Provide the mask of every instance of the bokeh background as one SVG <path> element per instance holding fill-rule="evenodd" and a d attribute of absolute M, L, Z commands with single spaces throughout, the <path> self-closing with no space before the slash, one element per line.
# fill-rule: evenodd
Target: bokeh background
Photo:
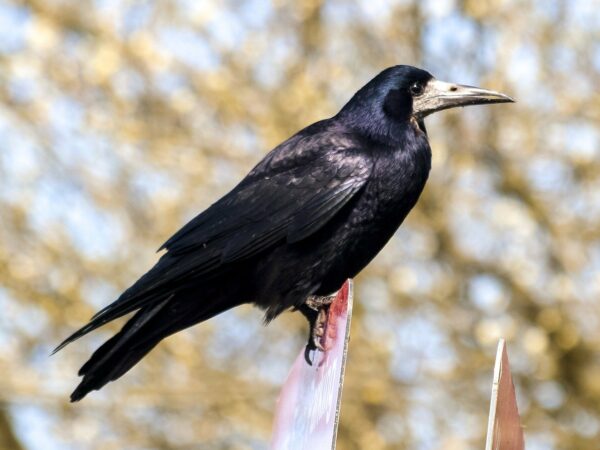
<path fill-rule="evenodd" d="M 110 325 L 50 358 L 51 349 L 151 266 L 158 256 L 153 251 L 180 226 L 231 188 L 270 148 L 309 123 L 334 114 L 357 89 L 386 66 L 402 63 L 425 67 L 440 79 L 488 87 L 516 97 L 518 104 L 450 110 L 426 120 L 433 150 L 433 171 L 421 200 L 389 245 L 356 280 L 356 300 L 339 437 L 339 449 L 483 449 L 495 347 L 499 336 L 507 337 L 529 449 L 598 449 L 600 433 L 600 1 L 588 0 L 299 1 L 111 0 L 0 0 L 0 449 L 266 449 L 275 400 L 291 362 L 304 343 L 307 325 L 299 314 L 286 314 L 265 329 L 260 311 L 243 307 L 166 340 L 125 377 L 73 406 L 66 401 L 77 382 L 76 371 L 93 349 L 122 324 Z"/>

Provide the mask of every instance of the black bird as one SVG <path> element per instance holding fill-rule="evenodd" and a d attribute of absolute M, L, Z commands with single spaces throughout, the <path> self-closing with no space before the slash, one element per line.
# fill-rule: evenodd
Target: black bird
<path fill-rule="evenodd" d="M 300 131 L 267 154 L 234 189 L 189 222 L 162 245 L 166 252 L 153 267 L 111 304 L 97 313 L 90 322 L 61 343 L 55 351 L 95 329 L 130 312 L 137 311 L 118 333 L 98 348 L 78 372 L 83 379 L 70 398 L 75 401 L 123 375 L 164 338 L 243 303 L 253 303 L 264 310 L 267 323 L 287 309 L 298 309 L 308 318 L 311 328 L 307 351 L 318 348 L 318 323 L 331 295 L 366 266 L 390 239 L 419 198 L 430 171 L 431 153 L 423 120 L 428 114 L 452 107 L 514 101 L 509 97 L 497 92 L 438 81 L 428 72 L 409 66 L 394 66 L 383 71 L 358 91 L 335 117 L 315 123 Z"/>

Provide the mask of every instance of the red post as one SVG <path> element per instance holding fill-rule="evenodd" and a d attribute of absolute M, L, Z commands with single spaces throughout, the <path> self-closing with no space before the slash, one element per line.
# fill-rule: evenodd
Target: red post
<path fill-rule="evenodd" d="M 325 352 L 315 351 L 312 367 L 304 360 L 304 348 L 299 354 L 294 363 L 280 394 L 276 410 L 271 447 L 272 450 L 310 450 L 335 449 L 341 402 L 341 398 L 350 329 L 353 295 L 352 281 L 348 280 L 340 290 L 330 307 L 326 330 L 322 342 Z"/>
<path fill-rule="evenodd" d="M 492 389 L 486 446 L 486 450 L 525 450 L 524 437 L 517 405 L 515 389 L 512 379 L 509 362 L 504 339 L 501 339 L 498 346 Z"/>

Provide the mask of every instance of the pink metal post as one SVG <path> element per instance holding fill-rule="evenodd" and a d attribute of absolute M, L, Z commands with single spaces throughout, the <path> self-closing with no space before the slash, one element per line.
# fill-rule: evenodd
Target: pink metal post
<path fill-rule="evenodd" d="M 352 281 L 348 280 L 340 290 L 330 308 L 326 332 L 321 341 L 326 352 L 315 351 L 313 355 L 313 363 L 310 367 L 304 359 L 304 348 L 299 354 L 294 363 L 280 394 L 276 410 L 271 447 L 274 450 L 312 450 L 335 449 L 340 410 L 342 389 L 349 337 L 353 295 Z"/>
<path fill-rule="evenodd" d="M 525 450 L 524 437 L 517 406 L 515 388 L 512 379 L 509 362 L 504 339 L 501 339 L 498 346 L 496 361 L 494 372 L 486 446 L 486 450 Z"/>

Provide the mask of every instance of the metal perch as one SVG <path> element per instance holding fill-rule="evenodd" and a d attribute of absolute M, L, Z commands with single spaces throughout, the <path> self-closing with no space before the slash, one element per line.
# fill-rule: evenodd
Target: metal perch
<path fill-rule="evenodd" d="M 349 337 L 352 311 L 353 291 L 352 281 L 348 280 L 339 291 L 329 310 L 326 331 L 322 339 L 325 352 L 314 351 L 312 367 L 304 359 L 304 349 L 299 353 L 284 384 L 277 403 L 271 447 L 274 450 L 335 449 L 340 412 L 342 390 Z"/>

